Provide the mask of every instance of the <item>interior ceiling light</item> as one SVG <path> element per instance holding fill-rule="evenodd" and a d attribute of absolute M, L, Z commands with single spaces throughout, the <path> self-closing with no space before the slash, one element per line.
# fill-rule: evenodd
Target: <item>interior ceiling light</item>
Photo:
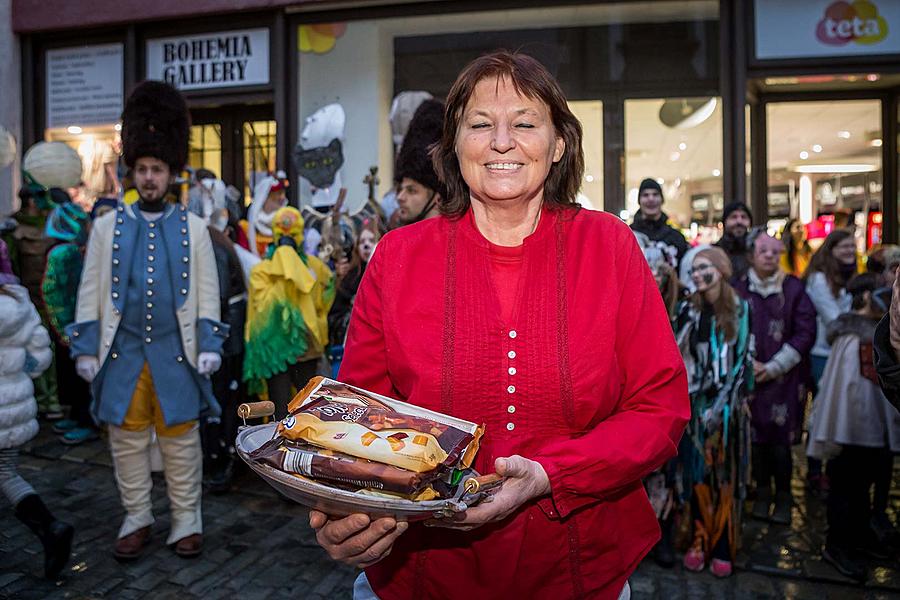
<path fill-rule="evenodd" d="M 680 142 L 678 146 L 679 150 L 683 150 L 682 151 L 686 150 L 687 146 L 688 145 L 684 142 Z"/>
<path fill-rule="evenodd" d="M 878 170 L 877 166 L 872 164 L 854 163 L 843 163 L 841 164 L 807 164 L 795 166 L 792 170 L 799 173 L 816 174 L 847 173 L 858 173 L 873 172 Z"/>
<path fill-rule="evenodd" d="M 669 157 L 670 161 L 675 161 L 679 160 L 680 156 L 680 152 L 672 152 Z"/>
<path fill-rule="evenodd" d="M 880 75 L 876 74 L 867 74 L 866 77 L 867 81 L 872 82 L 876 82 L 880 80 Z"/>
<path fill-rule="evenodd" d="M 715 177 L 719 177 L 721 175 L 721 171 L 718 169 L 713 169 L 712 171 L 712 175 Z"/>
<path fill-rule="evenodd" d="M 820 153 L 822 150 L 822 146 L 818 144 L 814 144 L 812 147 L 813 152 L 818 153 Z"/>
<path fill-rule="evenodd" d="M 72 125 L 74 126 L 68 126 L 67 128 L 67 132 L 74 135 L 81 134 L 83 130 L 81 127 Z"/>
<path fill-rule="evenodd" d="M 850 132 L 845 130 L 842 130 L 837 133 L 838 137 L 844 139 L 849 139 L 851 136 Z"/>
<path fill-rule="evenodd" d="M 803 160 L 804 160 L 808 159 L 809 155 L 809 153 L 805 150 L 800 152 L 799 157 Z"/>
<path fill-rule="evenodd" d="M 666 126 L 677 129 L 687 129 L 695 127 L 707 120 L 714 113 L 718 100 L 714 98 L 679 98 L 665 100 L 659 112 L 659 119 Z"/>
<path fill-rule="evenodd" d="M 883 143 L 882 139 L 878 138 L 877 138 L 870 140 L 870 146 L 875 147 L 880 147 L 884 144 Z"/>

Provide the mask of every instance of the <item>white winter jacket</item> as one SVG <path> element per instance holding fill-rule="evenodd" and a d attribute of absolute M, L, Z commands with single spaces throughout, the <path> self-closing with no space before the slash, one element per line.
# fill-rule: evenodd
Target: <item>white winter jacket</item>
<path fill-rule="evenodd" d="M 822 272 L 814 272 L 807 278 L 806 291 L 814 305 L 817 313 L 817 335 L 815 344 L 811 351 L 811 355 L 819 357 L 828 357 L 832 349 L 826 339 L 826 327 L 840 315 L 850 311 L 852 302 L 850 294 L 842 288 L 838 297 L 835 298 L 825 276 Z"/>
<path fill-rule="evenodd" d="M 37 407 L 31 378 L 37 376 L 51 364 L 52 356 L 48 332 L 42 325 L 39 315 L 30 300 L 27 289 L 19 285 L 5 285 L 0 292 L 0 449 L 16 448 L 36 435 L 38 431 L 38 424 L 36 420 Z"/>

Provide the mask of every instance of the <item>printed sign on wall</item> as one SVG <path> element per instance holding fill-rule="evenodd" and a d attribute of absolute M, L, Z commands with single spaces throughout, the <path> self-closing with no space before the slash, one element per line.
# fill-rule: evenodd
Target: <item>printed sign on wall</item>
<path fill-rule="evenodd" d="M 46 54 L 46 107 L 48 128 L 109 124 L 118 122 L 123 108 L 123 44 L 110 44 L 48 50 Z"/>
<path fill-rule="evenodd" d="M 147 78 L 165 81 L 182 90 L 210 89 L 226 87 L 269 84 L 269 31 L 265 28 L 231 31 L 200 35 L 153 39 L 147 41 Z"/>
<path fill-rule="evenodd" d="M 857 0 L 850 2 L 842 0 L 755 0 L 755 30 L 756 58 L 761 59 L 776 59 L 833 56 L 856 56 L 882 54 L 900 54 L 900 3 L 896 0 Z"/>

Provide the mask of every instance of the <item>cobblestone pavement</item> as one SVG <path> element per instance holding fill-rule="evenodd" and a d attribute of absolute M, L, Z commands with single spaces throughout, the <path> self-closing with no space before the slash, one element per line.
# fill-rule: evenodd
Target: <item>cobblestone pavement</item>
<path fill-rule="evenodd" d="M 112 559 L 111 548 L 123 515 L 118 500 L 108 450 L 103 440 L 71 448 L 59 444 L 47 426 L 24 450 L 20 469 L 57 516 L 76 525 L 72 562 L 56 583 L 42 579 L 42 556 L 38 540 L 5 509 L 0 517 L 0 598 L 108 598 L 125 599 L 142 598 L 190 600 L 293 598 L 313 600 L 350 597 L 355 570 L 332 563 L 314 541 L 304 508 L 283 500 L 250 472 L 239 473 L 233 491 L 225 495 L 203 495 L 205 548 L 202 557 L 191 560 L 178 558 L 164 543 L 168 522 L 163 477 L 154 474 L 154 511 L 157 517 L 150 549 L 138 562 L 122 565 Z M 646 560 L 631 579 L 634 599 L 754 599 L 785 598 L 803 600 L 900 598 L 900 564 L 888 561 L 878 565 L 866 586 L 856 586 L 818 558 L 823 519 L 821 502 L 806 497 L 801 483 L 794 490 L 797 502 L 792 527 L 777 527 L 748 521 L 735 575 L 722 581 L 709 574 L 686 573 L 679 567 L 667 571 Z M 900 504 L 896 492 L 891 501 L 894 512 Z"/>

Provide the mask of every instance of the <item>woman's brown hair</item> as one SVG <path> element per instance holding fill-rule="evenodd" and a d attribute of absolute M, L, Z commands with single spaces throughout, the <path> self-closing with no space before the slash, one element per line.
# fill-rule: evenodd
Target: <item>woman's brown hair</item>
<path fill-rule="evenodd" d="M 805 283 L 813 273 L 820 272 L 824 275 L 834 297 L 837 298 L 840 294 L 840 290 L 845 287 L 847 282 L 841 274 L 840 264 L 833 254 L 834 247 L 852 236 L 852 231 L 845 229 L 838 229 L 829 233 L 822 245 L 813 255 L 802 277 Z"/>
<path fill-rule="evenodd" d="M 696 258 L 705 257 L 721 275 L 719 282 L 720 292 L 717 298 L 712 304 L 718 330 L 722 331 L 726 341 L 735 341 L 737 334 L 739 316 L 738 312 L 739 304 L 736 293 L 727 280 L 731 275 L 730 259 L 720 248 L 710 247 L 697 253 Z M 691 295 L 690 300 L 698 312 L 703 310 L 704 298 L 702 293 L 696 291 Z"/>
<path fill-rule="evenodd" d="M 468 210 L 470 203 L 469 187 L 462 177 L 455 149 L 457 133 L 465 109 L 478 83 L 484 79 L 495 78 L 509 80 L 519 94 L 530 99 L 537 99 L 547 104 L 556 134 L 564 140 L 565 148 L 562 158 L 552 165 L 544 185 L 543 198 L 551 205 L 574 206 L 584 172 L 581 124 L 569 109 L 566 99 L 558 83 L 541 63 L 528 55 L 501 50 L 477 58 L 465 67 L 453 85 L 447 98 L 441 138 L 430 150 L 435 172 L 447 189 L 447 198 L 442 198 L 439 205 L 442 214 L 453 217 L 462 216 Z"/>

